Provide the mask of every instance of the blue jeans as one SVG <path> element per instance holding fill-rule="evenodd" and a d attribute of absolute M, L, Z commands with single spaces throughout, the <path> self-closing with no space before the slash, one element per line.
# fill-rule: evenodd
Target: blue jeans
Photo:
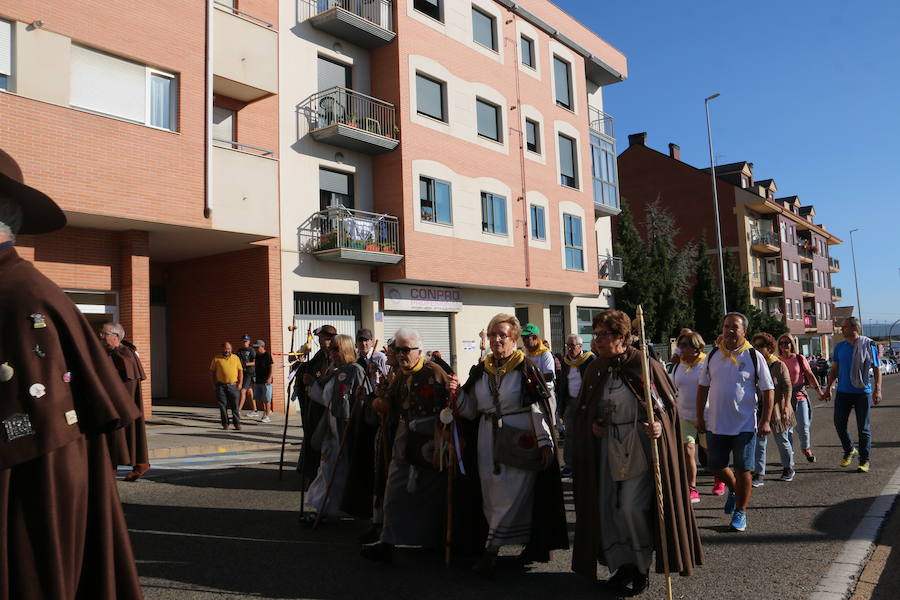
<path fill-rule="evenodd" d="M 811 448 L 810 434 L 812 418 L 811 403 L 808 399 L 799 403 L 796 399 L 792 399 L 792 404 L 796 417 L 797 424 L 795 428 L 798 434 L 801 450 L 805 450 Z M 791 442 L 793 442 L 793 430 L 790 435 Z"/>
<path fill-rule="evenodd" d="M 736 435 L 723 435 L 707 432 L 707 441 L 708 467 L 715 472 L 724 469 L 729 466 L 729 458 L 733 457 L 734 470 L 739 471 L 750 471 L 753 461 L 753 451 L 754 447 L 753 440 L 756 435 L 752 432 L 743 432 Z"/>
<path fill-rule="evenodd" d="M 791 443 L 790 430 L 779 433 L 772 432 L 771 436 L 776 440 L 781 462 L 783 468 L 793 468 L 794 464 L 793 449 Z M 767 435 L 764 437 L 754 436 L 755 446 L 755 450 L 754 473 L 764 476 L 766 464 Z"/>
<path fill-rule="evenodd" d="M 863 463 L 869 461 L 871 450 L 871 427 L 870 422 L 871 394 L 857 394 L 841 392 L 837 392 L 834 402 L 834 424 L 845 454 L 851 452 L 853 447 L 848 426 L 849 417 L 851 410 L 855 411 L 858 434 L 859 462 Z"/>

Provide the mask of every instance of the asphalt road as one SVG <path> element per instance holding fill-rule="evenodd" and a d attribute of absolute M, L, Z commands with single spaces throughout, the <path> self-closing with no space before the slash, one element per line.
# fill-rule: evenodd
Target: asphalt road
<path fill-rule="evenodd" d="M 528 569 L 517 568 L 511 559 L 501 561 L 496 581 L 486 581 L 469 572 L 467 564 L 441 565 L 436 555 L 413 550 L 398 551 L 393 565 L 374 565 L 359 557 L 356 539 L 367 524 L 347 521 L 328 525 L 313 533 L 297 525 L 299 498 L 294 471 L 286 471 L 283 482 L 278 479 L 277 458 L 271 453 L 246 453 L 213 457 L 193 457 L 157 462 L 150 478 L 119 485 L 146 599 L 304 598 L 321 599 L 356 598 L 381 599 L 473 598 L 604 598 L 598 587 L 569 572 L 570 552 L 557 552 L 552 563 Z M 746 533 L 729 532 L 722 499 L 711 495 L 711 476 L 701 476 L 702 501 L 695 508 L 706 553 L 706 564 L 691 578 L 674 577 L 675 598 L 806 599 L 878 494 L 900 464 L 900 375 L 886 377 L 883 403 L 873 411 L 874 444 L 871 473 L 863 474 L 836 466 L 842 453 L 832 425 L 832 407 L 814 401 L 813 440 L 818 462 L 809 465 L 798 451 L 797 477 L 791 484 L 778 481 L 780 467 L 774 443 L 769 444 L 769 478 L 764 487 L 754 490 Z M 664 598 L 663 577 L 654 575 L 646 598 Z M 502 554 L 512 555 L 519 550 L 513 547 Z M 571 510 L 571 492 L 567 487 L 567 501 Z"/>

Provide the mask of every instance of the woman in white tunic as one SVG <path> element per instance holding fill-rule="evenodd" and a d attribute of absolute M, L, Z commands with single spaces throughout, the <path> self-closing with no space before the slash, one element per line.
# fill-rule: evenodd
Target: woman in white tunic
<path fill-rule="evenodd" d="M 457 400 L 460 417 L 479 420 L 477 432 L 478 468 L 482 491 L 484 515 L 488 526 L 485 553 L 475 566 L 476 571 L 489 576 L 493 571 L 499 549 L 506 545 L 528 545 L 520 557 L 527 561 L 548 561 L 550 549 L 568 547 L 558 464 L 555 459 L 548 391 L 542 375 L 516 346 L 521 326 L 514 316 L 501 314 L 492 319 L 488 328 L 491 355 L 473 369 Z M 517 436 L 509 445 L 511 452 L 504 452 L 494 445 L 503 427 Z M 544 526 L 550 524 L 549 536 Z M 512 453 L 520 459 L 511 458 Z"/>
<path fill-rule="evenodd" d="M 310 387 L 310 399 L 325 408 L 325 413 L 313 437 L 313 444 L 321 444 L 321 460 L 317 474 L 306 495 L 306 503 L 314 512 L 306 514 L 305 522 L 314 523 L 317 513 L 322 512 L 322 517 L 333 517 L 344 516 L 340 509 L 342 497 L 347 486 L 347 476 L 350 452 L 347 447 L 340 453 L 341 442 L 347 422 L 352 417 L 353 406 L 357 401 L 356 394 L 358 387 L 364 383 L 367 375 L 357 361 L 353 339 L 345 335 L 337 335 L 329 350 L 331 354 L 331 364 L 323 376 Z M 330 492 L 328 486 L 333 477 Z"/>

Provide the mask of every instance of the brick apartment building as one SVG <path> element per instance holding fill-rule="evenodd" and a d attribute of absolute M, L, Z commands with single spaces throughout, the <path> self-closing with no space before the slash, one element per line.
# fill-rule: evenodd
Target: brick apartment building
<path fill-rule="evenodd" d="M 438 349 L 463 373 L 478 360 L 478 333 L 493 315 L 504 310 L 539 325 L 555 350 L 561 351 L 566 332 L 589 332 L 591 315 L 610 303 L 609 288 L 625 284 L 611 253 L 609 216 L 619 212 L 612 119 L 603 113 L 602 87 L 626 78 L 626 57 L 548 1 L 439 0 L 301 1 L 298 15 L 293 0 L 282 0 L 281 57 L 292 56 L 291 67 L 281 69 L 281 178 L 282 202 L 282 301 L 285 320 L 295 318 L 301 328 L 330 321 L 346 334 L 366 325 L 383 341 L 402 325 L 420 330 L 428 350 Z M 315 73 L 315 77 L 297 78 L 299 72 Z"/>
<path fill-rule="evenodd" d="M 831 286 L 831 275 L 840 269 L 840 262 L 830 256 L 830 247 L 842 241 L 814 221 L 815 213 L 812 205 L 802 205 L 797 195 L 777 198 L 777 186 L 773 179 L 756 180 L 750 161 L 716 166 L 718 199 L 723 249 L 733 254 L 743 273 L 748 275 L 751 301 L 758 308 L 783 320 L 805 354 L 829 353 L 832 344 L 834 302 L 840 300 L 841 290 Z M 705 237 L 717 270 L 715 229 L 709 168 L 699 169 L 681 161 L 680 147 L 670 143 L 668 155 L 646 145 L 646 133 L 629 135 L 629 146 L 619 157 L 621 194 L 633 210 L 636 222 L 642 221 L 646 205 L 659 197 L 675 217 L 679 231 L 676 241 L 679 245 Z"/>
<path fill-rule="evenodd" d="M 241 2 L 259 18 L 236 13 L 224 4 L 168 0 L 137 4 L 120 0 L 92 3 L 0 0 L 0 146 L 21 164 L 27 181 L 56 198 L 68 217 L 68 227 L 47 236 L 19 236 L 18 251 L 67 291 L 94 325 L 118 319 L 140 351 L 149 378 L 144 384 L 145 414 L 150 414 L 151 397 L 170 397 L 193 402 L 213 401 L 207 370 L 210 358 L 224 340 L 238 341 L 244 332 L 281 346 L 280 267 L 277 180 L 277 5 L 271 1 Z M 209 128 L 213 104 L 231 109 L 231 136 L 213 140 L 223 127 Z"/>
<path fill-rule="evenodd" d="M 0 146 L 20 161 L 27 180 L 59 201 L 70 224 L 55 235 L 19 238 L 19 251 L 65 289 L 95 325 L 119 319 L 139 349 L 150 376 L 143 391 L 148 415 L 151 397 L 198 403 L 213 402 L 206 368 L 224 340 L 236 343 L 244 333 L 267 340 L 275 352 L 290 348 L 285 326 L 332 323 L 344 334 L 366 325 L 383 341 L 402 325 L 421 330 L 428 350 L 440 349 L 463 372 L 478 359 L 478 334 L 495 312 L 508 311 L 539 325 L 559 352 L 566 332 L 589 332 L 592 313 L 610 304 L 610 288 L 625 285 L 620 263 L 611 254 L 610 216 L 619 212 L 613 119 L 603 112 L 602 88 L 627 77 L 626 57 L 547 0 L 233 0 L 83 3 L 0 0 Z M 276 370 L 275 407 L 283 402 L 283 374 Z"/>

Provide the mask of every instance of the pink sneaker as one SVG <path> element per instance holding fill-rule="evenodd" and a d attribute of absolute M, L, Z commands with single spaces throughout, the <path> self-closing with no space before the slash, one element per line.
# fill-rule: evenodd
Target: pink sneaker
<path fill-rule="evenodd" d="M 713 495 L 719 496 L 724 495 L 726 487 L 723 481 L 716 481 L 712 491 Z"/>
<path fill-rule="evenodd" d="M 693 487 L 690 487 L 690 499 L 692 504 L 699 503 L 700 501 L 700 497 L 699 493 L 697 489 Z"/>

